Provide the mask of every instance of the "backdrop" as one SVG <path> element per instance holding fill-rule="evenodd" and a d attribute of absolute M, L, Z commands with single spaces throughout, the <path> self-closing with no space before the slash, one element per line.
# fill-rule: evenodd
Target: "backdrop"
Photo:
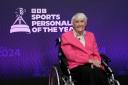
<path fill-rule="evenodd" d="M 51 68 L 54 64 L 58 63 L 56 43 L 56 38 L 60 36 L 64 32 L 69 31 L 72 29 L 70 20 L 74 13 L 79 12 L 83 12 L 87 14 L 88 18 L 88 22 L 87 31 L 91 31 L 95 34 L 100 53 L 101 52 L 109 56 L 111 60 L 110 67 L 114 70 L 115 75 L 119 76 L 124 75 L 128 75 L 128 58 L 127 60 L 128 54 L 127 55 L 128 47 L 128 36 L 127 38 L 128 30 L 128 9 L 127 11 L 128 6 L 126 1 L 122 0 L 66 0 L 13 0 L 1 0 L 0 3 L 0 79 L 26 78 L 35 77 L 47 77 Z"/>

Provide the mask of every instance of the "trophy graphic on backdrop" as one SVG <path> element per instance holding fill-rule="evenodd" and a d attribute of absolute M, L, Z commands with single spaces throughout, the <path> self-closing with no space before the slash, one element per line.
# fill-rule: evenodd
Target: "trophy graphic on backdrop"
<path fill-rule="evenodd" d="M 11 25 L 10 33 L 19 32 L 24 32 L 31 33 L 31 32 L 28 25 L 26 23 L 22 16 L 23 16 L 23 14 L 27 11 L 25 9 L 21 8 L 17 8 L 16 11 L 16 16 L 17 18 L 14 22 L 12 26 Z"/>

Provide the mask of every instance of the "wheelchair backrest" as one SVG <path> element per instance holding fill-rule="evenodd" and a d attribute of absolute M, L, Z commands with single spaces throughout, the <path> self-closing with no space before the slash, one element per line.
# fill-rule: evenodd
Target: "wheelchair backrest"
<path fill-rule="evenodd" d="M 58 37 L 56 41 L 56 45 L 58 48 L 58 55 L 60 68 L 63 74 L 67 75 L 68 77 L 70 75 L 67 69 L 68 69 L 68 65 L 67 60 L 61 48 L 61 41 L 60 36 L 59 39 Z"/>

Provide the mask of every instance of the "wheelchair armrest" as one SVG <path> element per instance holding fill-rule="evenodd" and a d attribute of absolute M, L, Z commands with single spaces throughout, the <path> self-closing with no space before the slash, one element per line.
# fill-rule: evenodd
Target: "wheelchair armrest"
<path fill-rule="evenodd" d="M 108 56 L 104 54 L 100 54 L 102 61 L 106 62 L 108 64 L 110 61 L 111 63 L 111 60 Z"/>

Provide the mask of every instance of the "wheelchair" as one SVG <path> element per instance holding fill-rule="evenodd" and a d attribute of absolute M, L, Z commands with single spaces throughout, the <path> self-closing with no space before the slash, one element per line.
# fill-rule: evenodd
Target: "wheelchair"
<path fill-rule="evenodd" d="M 66 59 L 63 52 L 62 53 L 62 49 L 60 47 L 61 42 L 60 38 L 57 39 L 57 43 L 56 46 L 57 44 L 59 51 L 58 49 L 58 53 L 59 63 L 54 65 L 53 66 L 50 72 L 49 77 L 49 85 L 75 85 L 75 82 L 77 82 L 75 79 L 74 81 L 71 75 L 71 73 L 67 66 L 68 66 Z M 120 85 L 119 81 L 115 79 L 114 74 L 112 70 L 108 65 L 109 62 L 111 61 L 110 58 L 109 59 L 106 55 L 102 54 L 101 53 L 102 61 L 102 65 L 104 66 L 106 74 L 107 74 L 107 78 L 109 85 Z"/>

